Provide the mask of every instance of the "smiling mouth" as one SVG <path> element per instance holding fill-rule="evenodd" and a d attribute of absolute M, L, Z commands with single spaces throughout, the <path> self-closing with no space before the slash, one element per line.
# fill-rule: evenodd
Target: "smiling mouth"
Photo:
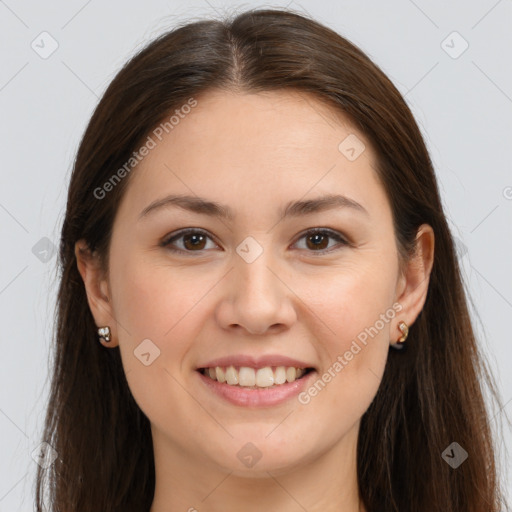
<path fill-rule="evenodd" d="M 313 368 L 301 368 L 280 366 L 274 367 L 267 366 L 262 368 L 242 367 L 231 366 L 225 367 L 217 367 L 202 368 L 198 369 L 199 372 L 212 380 L 232 386 L 250 389 L 257 389 L 273 387 L 277 387 L 284 384 L 293 382 L 302 378 L 315 369 Z"/>

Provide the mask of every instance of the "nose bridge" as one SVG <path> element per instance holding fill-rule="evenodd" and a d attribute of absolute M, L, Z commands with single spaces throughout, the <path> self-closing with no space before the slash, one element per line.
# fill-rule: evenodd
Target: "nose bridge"
<path fill-rule="evenodd" d="M 254 236 L 248 236 L 236 247 L 235 266 L 235 279 L 240 280 L 243 289 L 249 294 L 266 296 L 269 300 L 275 287 L 276 276 L 270 270 L 275 264 L 270 246 L 271 236 L 262 237 L 258 237 L 258 241 Z"/>
<path fill-rule="evenodd" d="M 228 293 L 224 298 L 219 319 L 224 325 L 224 327 L 236 325 L 243 327 L 252 334 L 262 334 L 269 328 L 277 324 L 288 325 L 293 321 L 294 312 L 287 293 L 285 284 L 277 277 L 279 265 L 273 256 L 274 253 L 270 247 L 271 236 L 261 237 L 259 241 L 254 237 L 248 237 L 237 246 L 233 261 L 234 268 L 231 277 L 231 282 Z"/>

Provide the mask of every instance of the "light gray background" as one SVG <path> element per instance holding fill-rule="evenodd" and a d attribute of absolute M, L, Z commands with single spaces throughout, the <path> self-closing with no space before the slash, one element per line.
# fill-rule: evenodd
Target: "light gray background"
<path fill-rule="evenodd" d="M 0 109 L 1 113 L 0 218 L 2 246 L 0 272 L 1 346 L 0 403 L 0 512 L 31 511 L 36 463 L 30 455 L 38 445 L 48 388 L 48 360 L 56 287 L 55 272 L 56 260 L 51 244 L 58 245 L 70 170 L 80 137 L 99 98 L 121 65 L 144 43 L 174 25 L 177 20 L 211 16 L 255 6 L 287 6 L 286 2 L 243 3 L 220 0 L 174 1 L 152 0 L 137 2 L 82 0 L 45 2 L 0 0 Z M 505 409 L 493 411 L 494 425 L 512 410 L 512 346 L 509 321 L 512 316 L 512 173 L 511 169 L 512 121 L 512 6 L 510 0 L 454 1 L 400 0 L 382 1 L 307 1 L 288 3 L 292 8 L 309 13 L 360 46 L 385 71 L 406 98 L 424 134 L 433 159 L 450 223 L 458 240 L 461 261 L 476 312 L 474 316 L 481 343 L 497 378 Z M 507 427 L 500 435 L 500 453 L 512 445 L 512 435 Z M 511 460 L 502 457 L 502 479 L 510 478 Z M 55 52 L 44 60 L 40 55 L 51 50 L 52 38 L 59 44 Z M 39 36 L 44 30 L 52 36 Z"/>

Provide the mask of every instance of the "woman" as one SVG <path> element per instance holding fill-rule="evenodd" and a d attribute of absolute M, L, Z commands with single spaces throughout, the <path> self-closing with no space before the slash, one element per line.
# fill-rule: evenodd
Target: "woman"
<path fill-rule="evenodd" d="M 55 368 L 44 438 L 58 453 L 48 471 L 51 511 L 296 511 L 502 511 L 489 419 L 483 398 L 482 377 L 494 388 L 477 348 L 451 236 L 442 207 L 431 161 L 411 112 L 392 83 L 359 49 L 326 27 L 290 11 L 258 10 L 242 13 L 232 20 L 189 23 L 158 38 L 128 62 L 111 83 L 94 113 L 79 148 L 71 180 L 60 248 L 61 282 L 59 294 Z M 36 500 L 40 511 L 45 479 L 39 470 Z"/>

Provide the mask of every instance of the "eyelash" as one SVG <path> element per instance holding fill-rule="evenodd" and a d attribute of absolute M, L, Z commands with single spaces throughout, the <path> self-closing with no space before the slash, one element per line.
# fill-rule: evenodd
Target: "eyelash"
<path fill-rule="evenodd" d="M 301 240 L 303 238 L 315 234 L 320 234 L 337 240 L 340 246 L 336 249 L 332 248 L 315 251 L 306 251 L 316 255 L 321 255 L 332 252 L 334 250 L 338 250 L 345 246 L 350 246 L 351 244 L 337 232 L 328 228 L 312 228 L 301 234 L 297 241 Z M 212 239 L 207 232 L 199 228 L 186 228 L 173 235 L 173 236 L 163 241 L 161 245 L 173 253 L 201 253 L 207 249 L 195 251 L 180 249 L 171 246 L 171 243 L 190 234 L 197 234 L 205 236 Z"/>

